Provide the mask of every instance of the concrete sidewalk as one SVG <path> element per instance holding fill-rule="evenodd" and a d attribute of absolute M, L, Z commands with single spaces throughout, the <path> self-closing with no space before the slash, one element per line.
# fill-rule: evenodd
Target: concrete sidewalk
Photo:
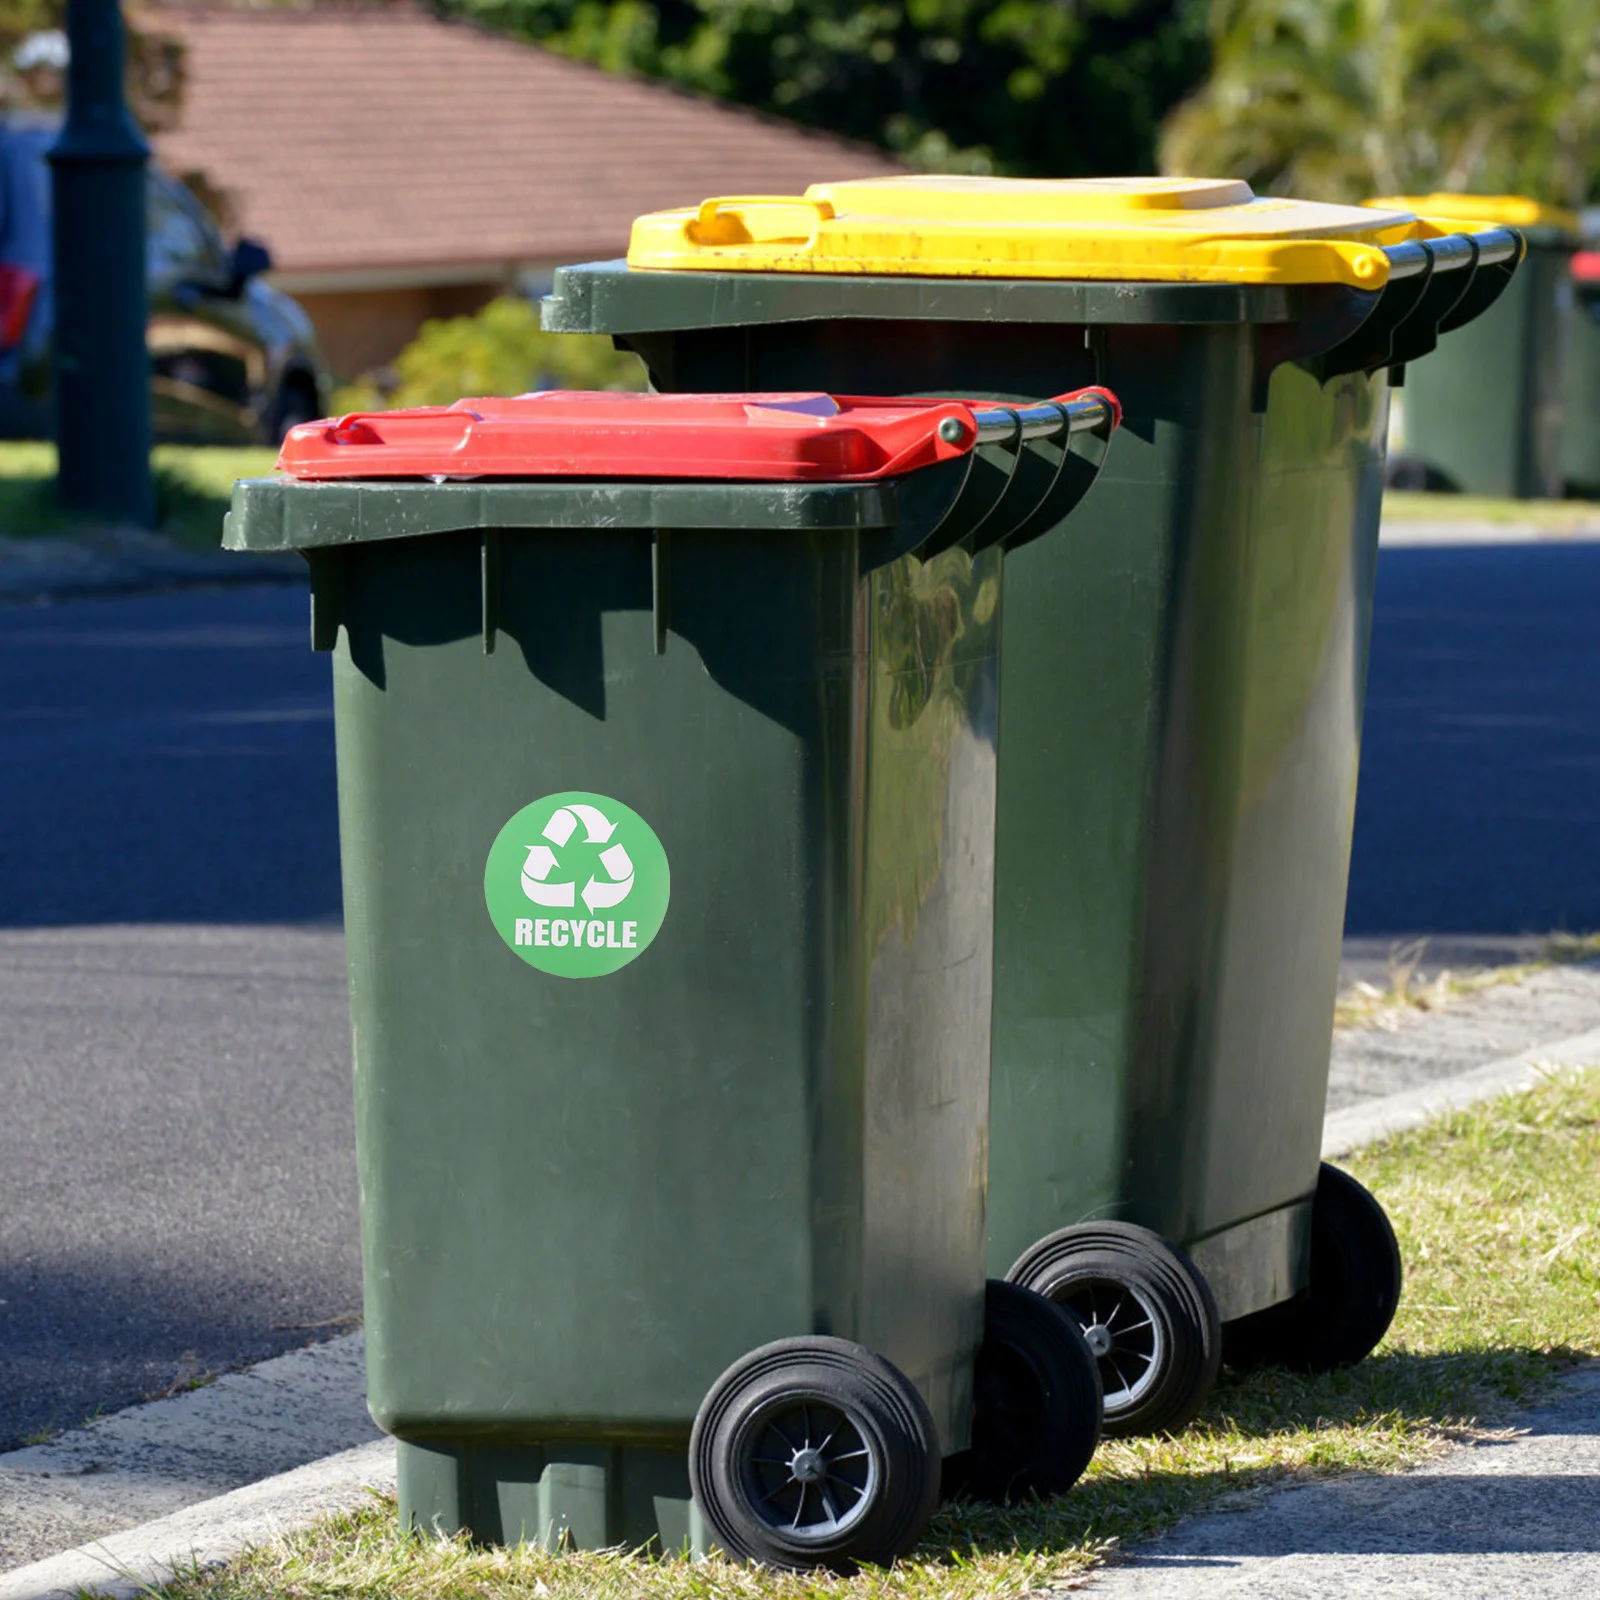
<path fill-rule="evenodd" d="M 130 528 L 109 528 L 82 535 L 58 535 L 17 538 L 0 534 L 0 601 L 41 603 L 55 600 L 190 587 L 223 586 L 268 582 L 305 582 L 306 567 L 299 555 L 242 555 L 220 549 L 221 527 L 219 518 L 217 550 L 189 550 L 156 533 Z"/>
<path fill-rule="evenodd" d="M 365 1410 L 361 1337 L 354 1335 L 295 1352 L 186 1395 L 121 1412 L 50 1442 L 0 1458 L 0 1600 L 53 1600 L 79 1586 L 130 1594 L 186 1559 L 225 1560 L 245 1544 L 392 1484 L 392 1445 L 378 1438 Z M 1197 1585 L 1236 1581 L 1265 1586 L 1215 1592 L 1283 1596 L 1362 1593 L 1389 1587 L 1416 1593 L 1439 1554 L 1534 1561 L 1534 1579 L 1568 1594 L 1600 1593 L 1590 1530 L 1557 1543 L 1563 1518 L 1580 1508 L 1600 1528 L 1600 1504 L 1579 1473 L 1600 1472 L 1600 1372 L 1600 1367 L 1575 1380 L 1560 1400 L 1527 1418 L 1528 1433 L 1514 1444 L 1453 1452 L 1416 1474 L 1347 1480 L 1253 1500 L 1249 1512 L 1204 1517 L 1096 1585 L 1182 1585 L 1148 1594 L 1208 1594 Z M 1428 1112 L 1530 1082 L 1541 1062 L 1600 1066 L 1600 967 L 1561 967 L 1459 1000 L 1443 1011 L 1403 1013 L 1387 1028 L 1346 1032 L 1336 1044 L 1329 1098 L 1329 1148 L 1343 1148 L 1417 1121 Z M 1371 1558 L 1401 1553 L 1409 1538 L 1420 1561 L 1381 1577 Z M 1448 1580 L 1457 1594 L 1521 1591 L 1520 1566 L 1514 1585 L 1490 1572 L 1481 1591 L 1462 1589 L 1459 1575 Z M 1328 1586 L 1354 1556 L 1367 1562 L 1356 1588 Z M 1313 1566 L 1276 1569 L 1289 1555 Z M 1535 1519 L 1527 1501 L 1553 1508 Z M 1446 1531 L 1431 1528 L 1436 1503 Z M 1485 1061 L 1485 1049 L 1511 1052 Z"/>
<path fill-rule="evenodd" d="M 366 1412 L 363 1336 L 357 1332 L 281 1356 L 179 1396 L 125 1409 L 38 1445 L 0 1455 L 0 1596 L 8 1595 L 6 1567 L 20 1568 L 52 1553 L 83 1547 L 91 1554 L 79 1573 L 93 1571 L 94 1551 L 109 1537 L 354 1448 L 377 1443 L 393 1452 Z"/>
<path fill-rule="evenodd" d="M 0 1600 L 61 1600 L 86 1590 L 110 1600 L 132 1600 L 148 1594 L 151 1585 L 189 1562 L 212 1565 L 334 1512 L 359 1509 L 373 1493 L 395 1492 L 395 1448 L 392 1440 L 382 1438 L 188 1507 L 153 1521 L 9 1573 L 0 1572 Z"/>
<path fill-rule="evenodd" d="M 1199 1517 L 1096 1575 L 1087 1591 L 1106 1600 L 1298 1600 L 1399 1595 L 1418 1600 L 1585 1600 L 1600 1596 L 1600 1362 L 1573 1375 L 1555 1400 L 1518 1418 L 1516 1434 L 1448 1452 L 1421 1468 L 1399 1475 L 1358 1476 L 1282 1491 L 1240 1508 Z"/>

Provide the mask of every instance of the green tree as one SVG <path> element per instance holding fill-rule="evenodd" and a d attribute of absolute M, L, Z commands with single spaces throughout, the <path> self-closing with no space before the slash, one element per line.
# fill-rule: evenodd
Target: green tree
<path fill-rule="evenodd" d="M 392 374 L 371 375 L 335 393 L 334 404 L 337 412 L 448 404 L 464 397 L 512 395 L 541 387 L 600 390 L 645 388 L 647 380 L 639 358 L 613 349 L 610 339 L 599 335 L 560 335 L 541 331 L 537 309 L 526 299 L 508 296 L 495 299 L 475 315 L 429 320 L 396 359 Z"/>
<path fill-rule="evenodd" d="M 442 14 L 465 17 L 612 70 L 637 72 L 881 146 L 926 169 L 1076 175 L 1153 170 L 1157 129 L 1166 110 L 1199 81 L 1206 65 L 1203 0 L 435 0 Z"/>
<path fill-rule="evenodd" d="M 1242 176 L 1261 189 L 1350 201 L 1377 194 L 1439 189 L 1518 193 L 1568 206 L 1584 204 L 1600 175 L 1600 0 L 1283 0 L 1214 0 L 1210 28 L 1214 63 L 1210 79 L 1166 123 L 1161 148 L 1165 171 Z"/>
<path fill-rule="evenodd" d="M 1520 116 L 1504 166 L 1504 187 L 1576 207 L 1600 197 L 1600 0 L 1526 0 L 1516 7 L 1521 16 L 1513 84 Z"/>

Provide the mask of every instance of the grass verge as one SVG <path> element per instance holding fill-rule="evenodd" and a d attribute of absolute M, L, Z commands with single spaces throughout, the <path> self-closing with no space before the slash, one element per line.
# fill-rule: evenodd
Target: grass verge
<path fill-rule="evenodd" d="M 1374 1358 L 1344 1372 L 1308 1378 L 1271 1370 L 1246 1378 L 1226 1373 L 1203 1419 L 1175 1438 L 1107 1442 L 1081 1485 L 1060 1500 L 1003 1511 L 959 1506 L 942 1509 L 921 1551 L 906 1563 L 846 1580 L 759 1572 L 718 1561 L 648 1560 L 618 1552 L 551 1554 L 539 1549 L 477 1550 L 460 1540 L 400 1536 L 389 1501 L 249 1551 L 229 1568 L 189 1572 L 158 1592 L 167 1600 L 480 1600 L 934 1600 L 1019 1596 L 1047 1586 L 1071 1587 L 1114 1546 L 1136 1542 L 1231 1496 L 1355 1470 L 1392 1471 L 1415 1463 L 1448 1443 L 1492 1435 L 1514 1406 L 1536 1399 L 1575 1361 L 1600 1353 L 1600 1273 L 1593 1248 L 1600 1218 L 1600 1074 L 1553 1074 L 1537 1088 L 1452 1114 L 1362 1152 L 1349 1165 L 1390 1210 L 1407 1264 L 1407 1293 L 1389 1337 Z"/>
<path fill-rule="evenodd" d="M 1454 494 L 1389 490 L 1383 498 L 1383 516 L 1386 521 L 1466 521 L 1529 525 L 1556 531 L 1600 527 L 1600 502 L 1580 500 L 1522 500 L 1489 498 Z"/>
<path fill-rule="evenodd" d="M 1538 957 L 1532 961 L 1459 971 L 1443 970 L 1422 982 L 1416 977 L 1425 956 L 1428 940 L 1420 939 L 1395 946 L 1388 957 L 1387 987 L 1363 981 L 1340 993 L 1335 1007 L 1335 1028 L 1392 1027 L 1408 1012 L 1440 1010 L 1455 1000 L 1518 981 L 1556 965 L 1600 960 L 1600 934 L 1578 935 L 1559 933 L 1550 936 Z"/>
<path fill-rule="evenodd" d="M 165 445 L 157 445 L 152 454 L 160 532 L 178 544 L 191 549 L 220 549 L 222 518 L 229 505 L 234 481 L 239 477 L 265 475 L 273 470 L 277 453 L 269 448 Z M 0 443 L 0 538 L 66 537 L 96 531 L 96 525 L 62 511 L 55 497 L 56 449 L 52 443 L 11 441 Z"/>

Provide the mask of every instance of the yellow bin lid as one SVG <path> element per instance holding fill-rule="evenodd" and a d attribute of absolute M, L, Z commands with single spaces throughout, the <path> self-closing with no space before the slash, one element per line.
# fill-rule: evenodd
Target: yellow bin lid
<path fill-rule="evenodd" d="M 1031 180 L 970 177 L 908 177 L 814 184 L 801 196 L 713 197 L 697 207 L 652 213 L 635 220 L 627 260 L 635 268 L 963 277 L 1272 284 L 1339 283 L 1374 290 L 1386 281 L 1390 267 L 1381 247 L 1439 233 L 1402 204 L 1387 210 L 1256 196 L 1242 180 L 1136 179 Z"/>
<path fill-rule="evenodd" d="M 1476 227 L 1505 226 L 1521 229 L 1542 228 L 1557 230 L 1577 241 L 1581 233 L 1580 220 L 1575 212 L 1520 196 L 1467 194 L 1436 192 L 1425 195 L 1406 197 L 1376 197 L 1365 204 L 1382 209 L 1407 209 L 1436 223 L 1445 220 Z"/>

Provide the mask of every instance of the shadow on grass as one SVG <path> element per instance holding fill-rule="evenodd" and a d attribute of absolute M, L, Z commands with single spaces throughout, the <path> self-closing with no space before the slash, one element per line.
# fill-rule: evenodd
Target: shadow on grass
<path fill-rule="evenodd" d="M 1207 1414 L 1177 1437 L 1106 1441 L 1084 1482 L 1059 1499 L 998 1509 L 956 1502 L 942 1507 L 921 1546 L 904 1563 L 843 1578 L 609 1551 L 549 1551 L 533 1544 L 500 1551 L 399 1532 L 394 1497 L 379 1494 L 361 1511 L 333 1515 L 285 1543 L 249 1550 L 232 1568 L 197 1570 L 159 1592 L 163 1600 L 281 1600 L 340 1594 L 348 1600 L 474 1600 L 487 1594 L 525 1600 L 970 1600 L 1080 1586 L 1097 1560 L 1162 1534 L 1181 1520 L 1240 1496 L 1349 1473 L 1408 1467 L 1449 1439 L 1484 1438 L 1515 1404 L 1541 1396 L 1564 1369 L 1589 1358 L 1572 1348 L 1498 1347 L 1425 1354 L 1393 1351 L 1342 1373 L 1307 1378 L 1276 1370 L 1225 1377 Z M 1586 1509 L 1587 1480 L 1501 1473 L 1493 1481 L 1496 1516 L 1482 1515 L 1482 1478 L 1432 1472 L 1419 1477 L 1359 1479 L 1309 1534 L 1317 1548 L 1340 1552 L 1502 1550 L 1590 1551 L 1600 1542 Z M 1169 1546 L 1140 1559 L 1155 1565 L 1233 1565 L 1241 1538 L 1259 1553 L 1279 1541 L 1285 1554 L 1306 1538 L 1301 1523 L 1229 1518 L 1215 1539 L 1207 1529 L 1199 1552 Z"/>
<path fill-rule="evenodd" d="M 1390 1471 L 1414 1464 L 1442 1443 L 1467 1441 L 1500 1424 L 1513 1409 L 1540 1399 L 1561 1374 L 1591 1359 L 1589 1353 L 1566 1347 L 1537 1348 L 1500 1345 L 1424 1354 L 1390 1350 L 1335 1373 L 1306 1375 L 1269 1367 L 1247 1374 L 1225 1370 L 1203 1415 L 1179 1434 L 1154 1438 L 1104 1441 L 1087 1476 L 1066 1496 L 1001 1508 L 956 1501 L 941 1508 L 919 1554 L 1099 1552 L 1144 1541 L 1229 1496 L 1364 1471 Z"/>

